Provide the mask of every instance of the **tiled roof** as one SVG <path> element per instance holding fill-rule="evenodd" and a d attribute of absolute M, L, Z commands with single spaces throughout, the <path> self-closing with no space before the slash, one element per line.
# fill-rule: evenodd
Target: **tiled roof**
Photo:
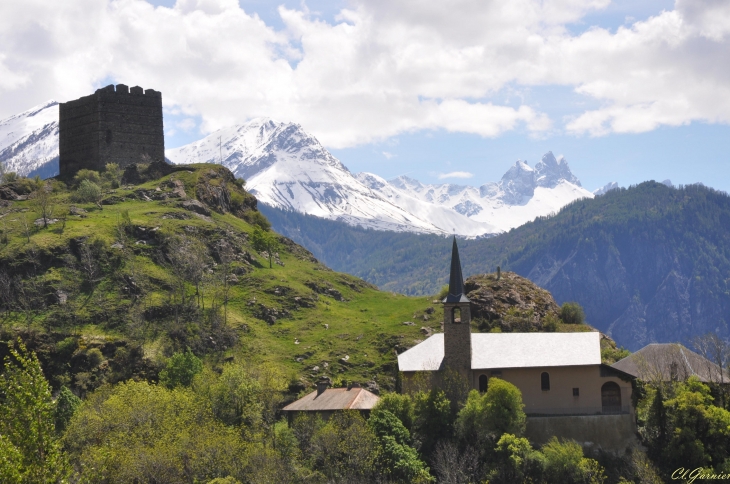
<path fill-rule="evenodd" d="M 629 356 L 615 363 L 612 367 L 646 381 L 658 380 L 663 381 L 669 381 L 673 379 L 684 380 L 691 376 L 695 376 L 701 381 L 706 382 L 711 381 L 720 382 L 720 370 L 718 366 L 700 355 L 679 344 L 673 343 L 661 344 L 655 343 L 646 346 Z M 727 372 L 725 372 L 724 381 L 730 382 Z"/>
<path fill-rule="evenodd" d="M 582 332 L 579 333 L 472 333 L 472 369 L 478 369 L 565 366 L 597 365 L 601 363 L 600 348 L 600 332 Z M 432 371 L 440 369 L 444 356 L 444 333 L 438 333 L 398 356 L 399 371 Z"/>
<path fill-rule="evenodd" d="M 283 408 L 284 411 L 320 411 L 343 410 L 349 409 L 356 410 L 371 410 L 380 398 L 366 389 L 353 387 L 354 388 L 337 388 L 327 389 L 318 396 L 316 390 Z"/>

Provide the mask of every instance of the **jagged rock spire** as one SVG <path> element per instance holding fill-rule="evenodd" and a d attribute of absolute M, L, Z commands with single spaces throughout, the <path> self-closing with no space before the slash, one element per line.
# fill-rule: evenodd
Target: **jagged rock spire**
<path fill-rule="evenodd" d="M 469 300 L 464 293 L 464 285 L 458 249 L 455 236 L 454 236 L 453 241 L 449 285 L 449 291 L 448 296 L 444 299 L 443 303 L 454 303 L 469 302 Z"/>

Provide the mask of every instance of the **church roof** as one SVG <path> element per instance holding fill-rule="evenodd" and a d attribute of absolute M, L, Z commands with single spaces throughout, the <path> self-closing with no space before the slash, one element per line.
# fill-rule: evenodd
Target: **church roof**
<path fill-rule="evenodd" d="M 600 345 L 600 332 L 582 332 L 580 333 L 475 333 L 471 334 L 472 354 L 471 368 L 475 370 L 480 369 L 491 369 L 566 366 L 597 365 L 601 364 Z M 444 356 L 444 333 L 437 333 L 398 356 L 399 371 L 433 371 L 441 369 Z"/>
<path fill-rule="evenodd" d="M 327 389 L 319 395 L 316 390 L 283 408 L 283 411 L 320 411 L 343 410 L 371 410 L 379 400 L 378 396 L 362 388 L 356 387 L 350 388 L 333 388 Z"/>
<path fill-rule="evenodd" d="M 447 297 L 442 301 L 445 303 L 468 303 L 469 300 L 464 293 L 464 285 L 458 249 L 455 236 L 454 236 L 453 241 L 449 285 L 449 292 Z"/>

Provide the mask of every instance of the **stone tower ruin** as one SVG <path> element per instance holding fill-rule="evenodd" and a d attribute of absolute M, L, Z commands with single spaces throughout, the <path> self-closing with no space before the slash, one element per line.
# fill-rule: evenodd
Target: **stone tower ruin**
<path fill-rule="evenodd" d="M 94 94 L 60 104 L 59 117 L 59 160 L 61 177 L 69 178 L 81 169 L 103 171 L 107 163 L 116 163 L 121 167 L 142 161 L 143 157 L 153 161 L 164 161 L 164 140 L 162 102 L 161 93 L 152 89 L 143 90 L 139 85 L 131 88 L 123 84 L 117 84 L 98 89 Z"/>

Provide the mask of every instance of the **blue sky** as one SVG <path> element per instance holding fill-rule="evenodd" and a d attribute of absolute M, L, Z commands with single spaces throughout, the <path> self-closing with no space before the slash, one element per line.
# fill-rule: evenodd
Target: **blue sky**
<path fill-rule="evenodd" d="M 612 180 L 625 187 L 651 178 L 681 184 L 699 182 L 730 193 L 730 3 L 720 0 L 636 1 L 584 0 L 516 0 L 509 2 L 470 0 L 443 2 L 420 0 L 277 1 L 251 0 L 71 0 L 50 4 L 41 0 L 9 1 L 0 6 L 0 119 L 52 98 L 65 102 L 114 81 L 163 91 L 167 148 L 178 147 L 220 128 L 262 116 L 298 123 L 324 143 L 352 172 L 369 171 L 387 178 L 407 174 L 424 182 L 478 185 L 497 180 L 519 158 L 534 165 L 547 150 L 564 156 L 585 187 L 592 190 Z M 443 178 L 450 172 L 468 172 L 469 178 Z"/>

